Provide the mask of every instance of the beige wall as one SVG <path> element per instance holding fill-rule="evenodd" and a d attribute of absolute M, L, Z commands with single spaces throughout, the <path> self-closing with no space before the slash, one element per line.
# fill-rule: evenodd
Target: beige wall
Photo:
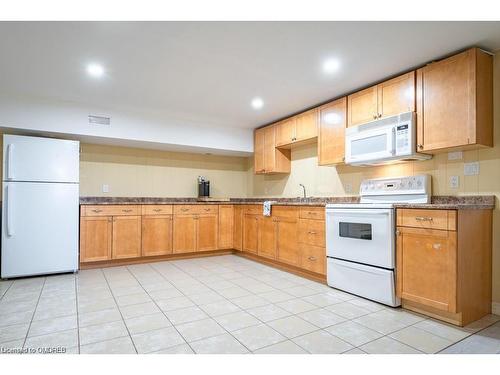
<path fill-rule="evenodd" d="M 436 155 L 432 160 L 380 167 L 350 167 L 346 166 L 332 167 L 318 167 L 317 162 L 317 150 L 316 145 L 303 146 L 292 150 L 292 165 L 290 175 L 263 176 L 263 175 L 254 176 L 252 160 L 249 160 L 247 167 L 247 195 L 251 197 L 271 197 L 275 196 L 294 197 L 301 195 L 300 182 L 306 186 L 308 195 L 317 196 L 335 196 L 354 195 L 358 194 L 360 182 L 366 178 L 385 177 L 426 173 L 432 175 L 433 195 L 474 195 L 483 194 L 496 196 L 496 207 L 494 211 L 493 260 L 493 301 L 500 303 L 500 152 L 500 51 L 495 55 L 494 78 L 494 121 L 495 147 L 486 149 L 464 152 L 462 160 L 454 161 L 448 161 L 448 154 Z M 480 174 L 476 176 L 463 176 L 463 162 L 474 162 L 479 161 L 480 167 Z M 460 176 L 460 187 L 456 189 L 449 188 L 449 178 L 454 175 Z M 353 189 L 349 194 L 349 187 Z"/>
<path fill-rule="evenodd" d="M 246 169 L 246 158 L 185 153 L 180 153 L 129 148 L 82 144 L 82 149 L 80 161 L 80 196 L 119 196 L 170 197 L 197 197 L 197 176 L 202 175 L 208 178 L 211 183 L 211 195 L 217 197 L 246 197 L 246 180 L 248 173 Z M 102 184 L 109 184 L 110 193 L 102 193 Z"/>

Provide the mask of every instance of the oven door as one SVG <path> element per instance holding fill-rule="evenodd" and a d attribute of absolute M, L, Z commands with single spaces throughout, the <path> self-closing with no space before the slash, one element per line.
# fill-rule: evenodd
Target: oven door
<path fill-rule="evenodd" d="M 327 255 L 329 257 L 371 265 L 390 269 L 394 269 L 395 263 L 395 258 L 394 241 L 395 233 L 394 210 L 390 209 L 376 208 L 370 209 L 344 208 L 327 209 L 326 227 Z"/>
<path fill-rule="evenodd" d="M 396 132 L 394 126 L 384 126 L 376 129 L 353 131 L 353 134 L 346 134 L 346 154 L 345 156 L 347 164 L 359 164 L 384 160 L 395 156 L 396 140 Z"/>

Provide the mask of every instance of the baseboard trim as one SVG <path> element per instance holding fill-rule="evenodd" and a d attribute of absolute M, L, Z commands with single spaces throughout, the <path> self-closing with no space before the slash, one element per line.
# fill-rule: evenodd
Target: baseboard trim
<path fill-rule="evenodd" d="M 499 315 L 500 317 L 500 302 L 492 302 L 492 314 L 497 315 Z"/>

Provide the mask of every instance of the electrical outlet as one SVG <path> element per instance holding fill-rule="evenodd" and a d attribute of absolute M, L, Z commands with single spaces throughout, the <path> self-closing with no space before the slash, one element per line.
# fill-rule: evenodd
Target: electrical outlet
<path fill-rule="evenodd" d="M 104 193 L 108 193 L 109 191 L 109 185 L 107 184 L 103 184 L 102 187 L 102 192 Z"/>
<path fill-rule="evenodd" d="M 480 166 L 479 168 L 479 162 L 471 162 L 469 163 L 464 163 L 464 175 L 466 176 L 479 175 Z"/>
<path fill-rule="evenodd" d="M 459 176 L 451 176 L 449 182 L 449 184 L 451 189 L 458 189 L 459 187 Z"/>
<path fill-rule="evenodd" d="M 463 159 L 463 152 L 461 151 L 458 151 L 454 152 L 449 152 L 448 155 L 448 160 L 459 160 Z"/>

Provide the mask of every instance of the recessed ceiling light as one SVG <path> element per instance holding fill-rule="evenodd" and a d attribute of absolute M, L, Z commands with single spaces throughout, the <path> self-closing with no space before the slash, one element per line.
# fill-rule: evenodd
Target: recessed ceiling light
<path fill-rule="evenodd" d="M 325 60 L 323 64 L 323 71 L 328 74 L 332 74 L 337 72 L 339 70 L 340 66 L 340 62 L 339 60 L 334 58 L 330 58 L 330 59 Z"/>
<path fill-rule="evenodd" d="M 103 66 L 100 65 L 95 63 L 92 63 L 87 66 L 87 72 L 90 76 L 98 78 L 99 77 L 103 76 L 104 72 L 105 72 Z"/>
<path fill-rule="evenodd" d="M 264 102 L 263 101 L 260 97 L 255 97 L 257 98 L 252 99 L 251 104 L 252 107 L 257 110 L 262 108 L 264 106 Z"/>

